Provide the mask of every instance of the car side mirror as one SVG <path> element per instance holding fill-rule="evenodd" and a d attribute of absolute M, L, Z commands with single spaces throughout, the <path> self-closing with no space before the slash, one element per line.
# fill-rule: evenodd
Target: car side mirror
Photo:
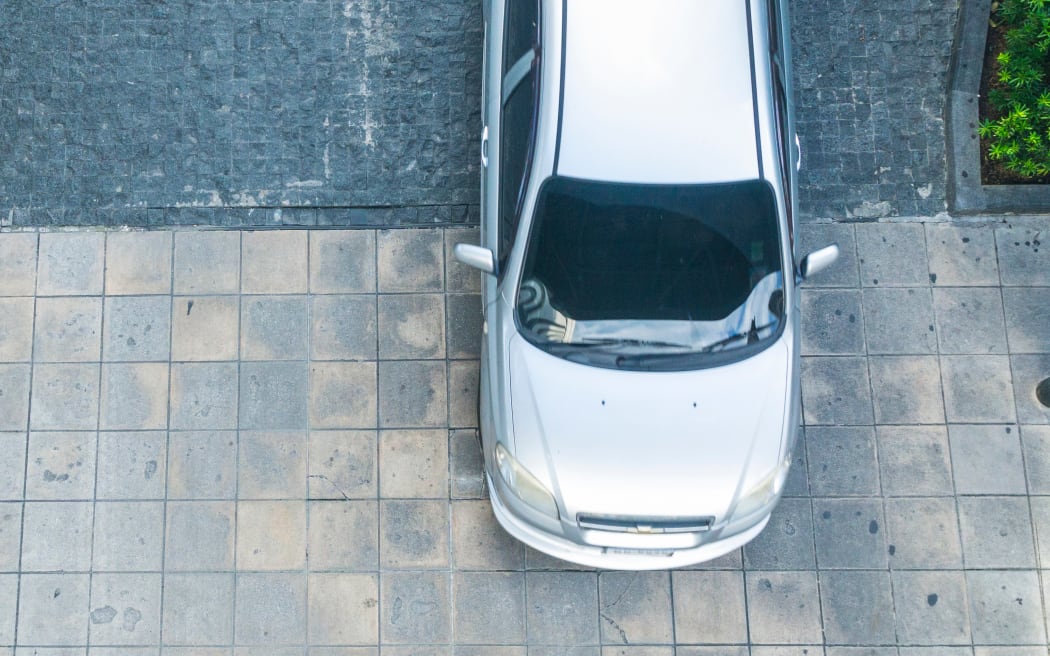
<path fill-rule="evenodd" d="M 828 268 L 837 260 L 840 252 L 837 244 L 833 244 L 812 252 L 803 257 L 799 264 L 799 275 L 801 279 L 805 279 Z"/>
<path fill-rule="evenodd" d="M 484 247 L 471 244 L 460 243 L 455 245 L 453 252 L 456 259 L 462 263 L 490 275 L 496 275 L 497 271 L 496 261 L 492 250 Z"/>

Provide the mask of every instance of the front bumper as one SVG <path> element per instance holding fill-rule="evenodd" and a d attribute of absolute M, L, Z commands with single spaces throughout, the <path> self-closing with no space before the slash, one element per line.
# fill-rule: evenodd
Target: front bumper
<path fill-rule="evenodd" d="M 689 566 L 712 560 L 741 547 L 756 537 L 768 523 L 770 515 L 768 514 L 751 527 L 739 533 L 694 547 L 669 551 L 661 549 L 618 549 L 580 544 L 542 530 L 521 520 L 504 502 L 499 491 L 487 474 L 486 479 L 495 516 L 503 528 L 511 535 L 528 546 L 559 559 L 594 568 L 622 570 L 656 570 Z"/>

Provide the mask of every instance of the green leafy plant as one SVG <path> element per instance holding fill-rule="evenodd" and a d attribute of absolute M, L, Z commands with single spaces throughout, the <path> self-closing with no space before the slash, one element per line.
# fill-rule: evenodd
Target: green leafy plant
<path fill-rule="evenodd" d="M 977 130 L 987 146 L 989 159 L 1001 161 L 1006 168 L 1027 177 L 1050 175 L 1050 0 L 1002 0 L 995 12 L 998 23 L 1005 28 L 1005 50 L 996 57 L 999 67 L 998 86 L 989 92 L 989 101 L 999 117 L 983 119 Z"/>

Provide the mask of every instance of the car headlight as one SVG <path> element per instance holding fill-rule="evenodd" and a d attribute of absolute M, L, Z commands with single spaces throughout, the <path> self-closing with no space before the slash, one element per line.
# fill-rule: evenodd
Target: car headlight
<path fill-rule="evenodd" d="M 780 492 L 786 479 L 792 461 L 789 456 L 741 496 L 733 513 L 733 518 L 742 518 L 754 513 L 769 505 L 777 496 Z"/>
<path fill-rule="evenodd" d="M 536 510 L 557 519 L 559 515 L 556 503 L 553 496 L 538 479 L 513 458 L 509 452 L 501 443 L 497 443 L 495 450 L 496 463 L 503 479 L 513 492 L 525 503 Z"/>

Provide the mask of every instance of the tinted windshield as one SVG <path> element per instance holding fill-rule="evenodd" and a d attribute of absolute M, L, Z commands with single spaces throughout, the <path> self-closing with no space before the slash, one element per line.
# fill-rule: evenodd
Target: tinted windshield
<path fill-rule="evenodd" d="M 670 368 L 700 367 L 711 355 L 760 344 L 778 336 L 783 318 L 783 277 L 776 207 L 772 188 L 764 181 L 703 185 L 643 185 L 593 182 L 555 176 L 544 182 L 537 200 L 517 302 L 518 325 L 527 339 L 552 353 L 601 365 L 648 368 L 673 363 Z"/>

